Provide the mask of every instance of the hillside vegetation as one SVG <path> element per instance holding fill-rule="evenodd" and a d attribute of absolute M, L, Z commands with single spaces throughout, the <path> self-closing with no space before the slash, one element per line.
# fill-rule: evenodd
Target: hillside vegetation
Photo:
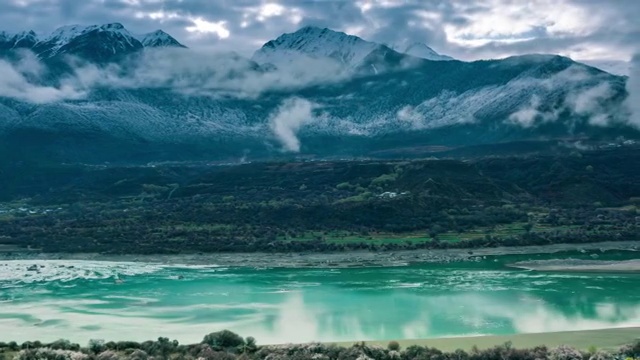
<path fill-rule="evenodd" d="M 618 148 L 614 150 L 576 153 L 570 155 L 491 158 L 469 161 L 463 160 L 268 162 L 229 166 L 194 164 L 171 164 L 139 167 L 69 166 L 34 167 L 15 165 L 3 168 L 0 178 L 0 244 L 53 252 L 161 253 L 243 251 L 333 251 L 353 249 L 395 249 L 508 246 L 537 244 L 638 240 L 640 193 L 640 150 L 636 148 Z"/>

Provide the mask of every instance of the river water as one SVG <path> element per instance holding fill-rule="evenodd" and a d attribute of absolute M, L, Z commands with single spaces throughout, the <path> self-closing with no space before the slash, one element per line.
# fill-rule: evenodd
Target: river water
<path fill-rule="evenodd" d="M 541 259 L 539 255 L 489 257 L 483 261 L 446 264 L 423 264 L 399 267 L 335 269 L 229 268 L 212 265 L 185 265 L 67 260 L 0 260 L 0 341 L 53 340 L 64 338 L 85 344 L 90 339 L 141 341 L 166 336 L 184 343 L 200 341 L 205 333 L 226 329 L 257 338 L 259 343 L 408 339 L 493 334 L 506 334 L 640 326 L 640 274 L 538 272 L 509 268 L 505 264 L 519 260 Z"/>

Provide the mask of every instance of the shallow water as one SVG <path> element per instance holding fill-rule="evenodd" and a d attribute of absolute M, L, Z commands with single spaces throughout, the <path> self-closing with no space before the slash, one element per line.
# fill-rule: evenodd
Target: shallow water
<path fill-rule="evenodd" d="M 640 274 L 543 273 L 507 268 L 506 263 L 540 256 L 502 256 L 476 262 L 449 264 L 427 264 L 388 268 L 332 269 L 270 269 L 228 268 L 204 265 L 170 265 L 116 262 L 47 260 L 0 261 L 0 341 L 53 340 L 64 338 L 85 344 L 91 338 L 113 340 L 145 340 L 165 336 L 185 342 L 199 342 L 204 334 L 223 329 L 230 329 L 243 335 L 256 337 L 259 343 L 374 340 L 578 330 L 640 325 Z M 35 263 L 39 270 L 27 270 Z"/>

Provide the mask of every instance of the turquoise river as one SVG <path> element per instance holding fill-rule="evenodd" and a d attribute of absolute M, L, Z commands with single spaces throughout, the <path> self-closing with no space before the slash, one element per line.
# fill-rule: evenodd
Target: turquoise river
<path fill-rule="evenodd" d="M 594 273 L 538 272 L 507 267 L 510 262 L 541 258 L 535 255 L 489 256 L 482 261 L 441 264 L 428 263 L 397 267 L 326 269 L 308 268 L 294 269 L 280 268 L 222 267 L 214 265 L 179 265 L 135 262 L 113 262 L 66 260 L 0 260 L 0 341 L 53 340 L 64 338 L 85 344 L 90 339 L 125 340 L 141 341 L 166 336 L 184 342 L 198 342 L 205 333 L 226 329 L 257 338 L 260 343 L 374 340 L 426 338 L 489 334 L 508 334 L 640 326 L 640 273 Z M 613 258 L 630 255 L 610 254 Z"/>

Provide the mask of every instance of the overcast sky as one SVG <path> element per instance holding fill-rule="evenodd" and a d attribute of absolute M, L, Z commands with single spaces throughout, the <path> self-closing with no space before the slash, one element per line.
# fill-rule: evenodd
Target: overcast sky
<path fill-rule="evenodd" d="M 249 56 L 265 42 L 285 32 L 292 32 L 306 25 L 326 27 L 356 35 L 368 40 L 390 44 L 405 40 L 424 42 L 439 52 L 464 60 L 496 58 L 525 53 L 553 53 L 568 56 L 575 59 L 619 68 L 621 61 L 628 61 L 640 48 L 640 0 L 0 0 L 0 27 L 13 32 L 31 28 L 40 34 L 47 34 L 59 26 L 73 24 L 86 25 L 113 22 L 120 22 L 132 32 L 143 33 L 161 28 L 189 47 L 233 51 Z"/>

